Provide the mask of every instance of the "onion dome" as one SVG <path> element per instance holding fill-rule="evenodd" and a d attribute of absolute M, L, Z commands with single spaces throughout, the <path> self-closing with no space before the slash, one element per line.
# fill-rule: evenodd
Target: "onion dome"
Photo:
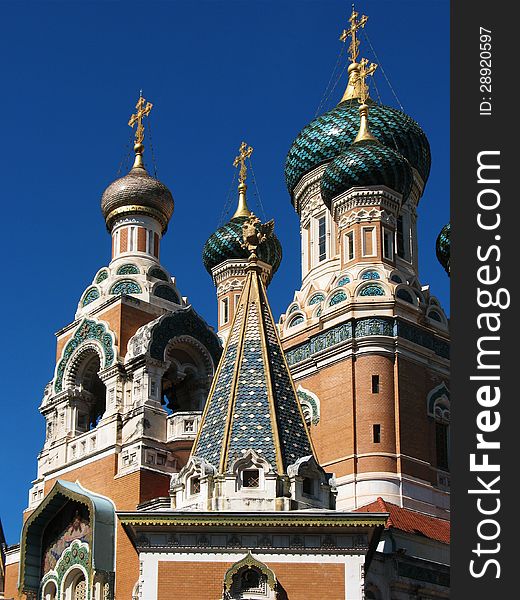
<path fill-rule="evenodd" d="M 128 174 L 116 180 L 107 187 L 103 194 L 101 202 L 101 208 L 108 230 L 110 231 L 114 221 L 124 215 L 143 214 L 154 218 L 161 224 L 163 235 L 174 210 L 174 202 L 170 190 L 161 182 L 147 173 L 142 157 L 144 150 L 143 142 L 144 136 L 143 116 L 148 116 L 153 104 L 146 102 L 141 95 L 136 106 L 137 112 L 131 118 L 129 122 L 130 127 L 137 123 L 134 165 Z"/>
<path fill-rule="evenodd" d="M 227 260 L 232 259 L 249 260 L 250 252 L 243 245 L 242 225 L 252 215 L 245 202 L 245 184 L 240 184 L 239 189 L 239 207 L 229 222 L 221 227 L 209 237 L 204 246 L 202 255 L 204 266 L 210 275 L 213 268 Z M 282 247 L 274 233 L 258 246 L 256 253 L 259 260 L 270 265 L 272 269 L 272 275 L 276 272 L 281 262 L 282 254 Z"/>
<path fill-rule="evenodd" d="M 163 229 L 163 234 L 166 230 L 168 223 L 173 213 L 174 203 L 170 190 L 159 180 L 149 175 L 144 166 L 134 166 L 127 175 L 116 180 L 108 186 L 103 194 L 101 202 L 101 207 L 109 232 L 115 220 L 123 215 L 138 214 L 144 214 L 153 217 L 159 221 Z"/>
<path fill-rule="evenodd" d="M 411 167 L 407 159 L 390 147 L 381 143 L 372 135 L 368 126 L 368 107 L 365 103 L 359 107 L 361 122 L 358 134 L 352 145 L 344 152 L 330 162 L 322 177 L 320 185 L 322 200 L 330 208 L 332 199 L 341 193 L 355 187 L 364 187 L 378 185 L 383 185 L 401 194 L 404 201 L 408 197 L 413 183 L 413 176 Z"/>
<path fill-rule="evenodd" d="M 450 248 L 451 250 L 450 241 L 450 223 L 447 223 L 442 229 L 437 239 L 436 244 L 436 254 L 439 261 L 449 276 L 450 274 Z"/>
<path fill-rule="evenodd" d="M 357 98 L 350 98 L 343 101 L 333 109 L 316 118 L 299 133 L 292 145 L 287 156 L 285 166 L 285 175 L 287 187 L 291 196 L 296 185 L 304 175 L 322 164 L 334 159 L 353 143 L 359 128 L 359 103 Z M 429 143 L 426 136 L 419 125 L 410 117 L 401 111 L 391 107 L 376 104 L 368 98 L 365 102 L 370 106 L 369 125 L 372 132 L 383 145 L 395 150 L 407 159 L 411 166 L 415 168 L 425 184 L 429 175 L 431 160 Z"/>

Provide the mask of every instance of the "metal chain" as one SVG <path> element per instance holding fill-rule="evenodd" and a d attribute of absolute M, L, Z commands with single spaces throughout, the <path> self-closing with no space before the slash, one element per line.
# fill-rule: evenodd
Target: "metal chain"
<path fill-rule="evenodd" d="M 120 162 L 116 177 L 119 178 L 121 175 L 124 164 L 128 166 L 131 153 L 131 142 L 127 142 L 126 147 L 126 152 L 123 156 Z M 129 140 L 133 140 L 133 136 L 131 136 Z"/>
<path fill-rule="evenodd" d="M 376 62 L 383 75 L 399 106 L 402 112 L 405 112 L 403 107 L 394 89 L 391 84 L 381 63 L 375 51 L 365 30 L 363 30 L 363 34 L 365 38 L 368 43 L 373 54 Z"/>
<path fill-rule="evenodd" d="M 374 76 L 373 76 L 372 81 L 373 83 L 376 91 L 379 103 L 379 105 L 383 105 L 382 99 Z M 396 140 L 392 131 L 390 129 L 390 132 L 395 148 L 396 151 L 399 151 L 398 145 Z"/>
<path fill-rule="evenodd" d="M 254 171 L 250 157 L 248 160 L 251 173 L 255 188 L 256 194 L 261 211 L 263 220 L 265 221 L 267 220 L 263 204 L 261 198 Z"/>
<path fill-rule="evenodd" d="M 345 50 L 345 44 L 342 44 L 337 60 L 336 64 L 332 72 L 329 80 L 314 116 L 314 118 L 319 114 L 322 108 L 328 101 L 334 90 L 346 67 L 345 66 L 343 70 L 339 77 L 336 81 L 329 93 L 329 91 L 332 81 L 344 54 Z"/>
<path fill-rule="evenodd" d="M 154 173 L 154 178 L 157 179 L 157 166 L 155 158 L 153 145 L 152 136 L 152 131 L 151 120 L 152 119 L 148 118 L 148 130 L 149 134 L 150 146 L 152 162 Z"/>
<path fill-rule="evenodd" d="M 224 224 L 224 220 L 229 212 L 231 206 L 232 200 L 232 192 L 235 187 L 235 183 L 237 178 L 237 172 L 235 169 L 232 180 L 227 196 L 227 198 L 224 204 L 218 223 L 218 227 L 220 227 Z"/>

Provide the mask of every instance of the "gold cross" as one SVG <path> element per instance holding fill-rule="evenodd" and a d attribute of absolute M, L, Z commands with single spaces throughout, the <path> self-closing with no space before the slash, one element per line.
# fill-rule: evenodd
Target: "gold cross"
<path fill-rule="evenodd" d="M 239 151 L 239 155 L 234 159 L 233 166 L 236 167 L 240 166 L 239 180 L 240 184 L 244 184 L 247 176 L 247 168 L 245 163 L 246 159 L 252 155 L 253 149 L 252 147 L 247 145 L 246 142 L 242 142 Z"/>
<path fill-rule="evenodd" d="M 128 123 L 129 127 L 133 127 L 135 123 L 137 123 L 137 127 L 135 135 L 135 139 L 136 145 L 141 145 L 144 139 L 144 134 L 143 117 L 148 116 L 153 106 L 151 102 L 147 102 L 141 94 L 140 97 L 136 105 L 137 113 L 132 115 Z"/>
<path fill-rule="evenodd" d="M 359 21 L 355 21 L 360 14 L 354 10 L 354 4 L 352 7 L 352 13 L 349 21 L 351 25 L 350 29 L 345 29 L 340 37 L 341 42 L 346 42 L 347 38 L 351 35 L 351 42 L 348 50 L 350 54 L 350 58 L 351 62 L 355 62 L 359 54 L 359 46 L 360 42 L 357 37 L 357 33 L 358 29 L 363 28 L 368 20 L 367 16 L 363 15 Z"/>
<path fill-rule="evenodd" d="M 372 76 L 377 68 L 378 64 L 372 63 L 367 67 L 369 61 L 365 58 L 362 58 L 359 64 L 359 77 L 361 84 L 360 96 L 359 100 L 361 104 L 365 104 L 368 97 L 368 87 L 366 84 L 366 76 Z"/>

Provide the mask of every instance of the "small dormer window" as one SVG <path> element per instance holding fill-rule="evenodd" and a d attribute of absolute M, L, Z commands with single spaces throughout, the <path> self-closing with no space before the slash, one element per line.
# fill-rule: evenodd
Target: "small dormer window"
<path fill-rule="evenodd" d="M 201 489 L 200 478 L 198 477 L 192 477 L 190 481 L 190 495 L 194 495 L 199 494 Z"/>
<path fill-rule="evenodd" d="M 260 485 L 260 477 L 258 469 L 248 469 L 243 471 L 242 479 L 243 487 L 252 488 L 258 488 Z"/>

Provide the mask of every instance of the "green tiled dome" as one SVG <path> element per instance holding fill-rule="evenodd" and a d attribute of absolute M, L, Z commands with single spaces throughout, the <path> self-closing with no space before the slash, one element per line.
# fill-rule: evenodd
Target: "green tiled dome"
<path fill-rule="evenodd" d="M 438 259 L 440 263 L 450 276 L 450 223 L 447 223 L 442 229 L 437 239 L 436 244 L 436 254 Z"/>
<path fill-rule="evenodd" d="M 335 158 L 351 145 L 359 130 L 359 102 L 355 100 L 346 100 L 331 110 L 316 118 L 301 131 L 293 143 L 286 158 L 285 173 L 287 187 L 291 196 L 296 185 L 304 175 L 318 166 Z M 384 144 L 402 154 L 417 171 L 426 184 L 429 173 L 431 160 L 429 144 L 425 134 L 417 123 L 409 116 L 394 108 L 376 104 L 368 99 L 367 103 L 370 107 L 368 120 L 370 130 L 374 136 Z"/>
<path fill-rule="evenodd" d="M 249 253 L 246 249 L 242 247 L 242 224 L 249 218 L 245 216 L 240 216 L 231 219 L 228 223 L 221 227 L 209 237 L 204 246 L 203 251 L 203 262 L 205 267 L 209 274 L 213 268 L 228 259 L 248 259 Z M 259 259 L 272 266 L 272 272 L 274 275 L 280 264 L 282 256 L 282 250 L 281 245 L 277 237 L 273 234 L 265 241 L 259 245 L 256 253 Z"/>
<path fill-rule="evenodd" d="M 391 148 L 376 141 L 367 140 L 354 143 L 343 153 L 330 162 L 322 177 L 320 187 L 323 201 L 330 208 L 332 199 L 341 193 L 353 187 L 363 187 L 377 185 L 384 185 L 401 194 L 405 200 L 410 192 L 413 180 L 412 170 L 408 161 L 400 154 Z"/>

